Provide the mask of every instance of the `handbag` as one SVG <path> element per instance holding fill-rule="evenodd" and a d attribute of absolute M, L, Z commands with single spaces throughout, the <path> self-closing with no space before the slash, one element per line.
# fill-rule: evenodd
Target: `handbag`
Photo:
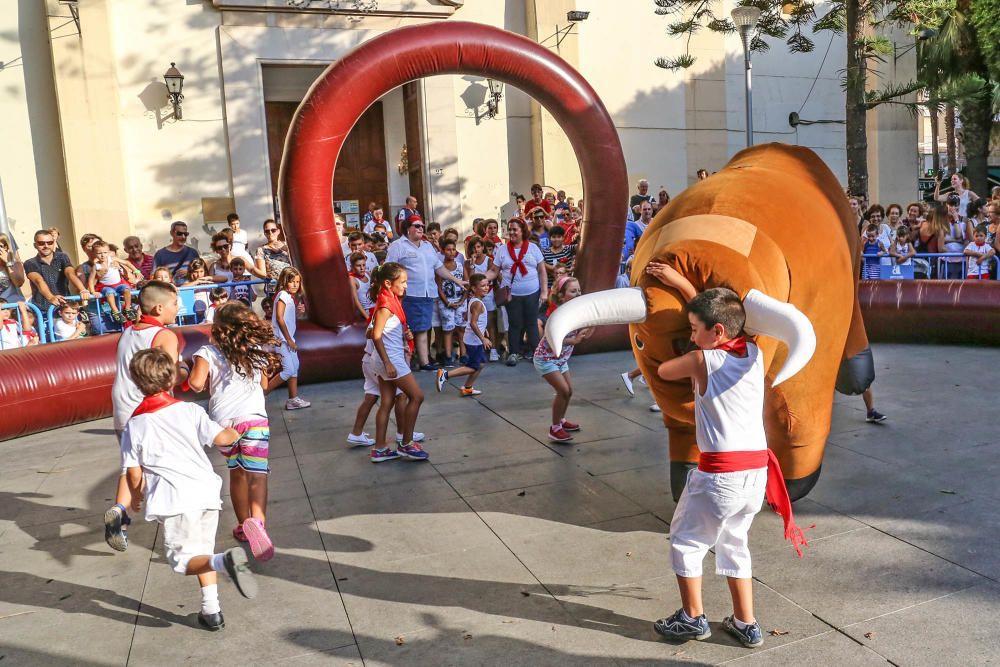
<path fill-rule="evenodd" d="M 506 305 L 511 301 L 511 286 L 502 286 L 494 290 L 494 298 L 496 306 L 498 307 Z"/>

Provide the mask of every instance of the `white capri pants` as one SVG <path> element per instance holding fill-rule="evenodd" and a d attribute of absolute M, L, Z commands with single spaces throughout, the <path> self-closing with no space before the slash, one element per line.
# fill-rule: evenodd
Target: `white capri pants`
<path fill-rule="evenodd" d="M 380 394 L 379 380 L 375 370 L 375 363 L 371 355 L 365 354 L 362 360 L 362 367 L 364 379 L 364 393 L 378 397 Z M 397 386 L 396 393 L 397 396 L 403 393 Z"/>
<path fill-rule="evenodd" d="M 215 551 L 215 541 L 220 510 L 202 510 L 179 515 L 168 516 L 163 519 L 165 556 L 172 569 L 181 574 L 186 574 L 189 561 L 194 557 L 202 555 L 213 555 Z"/>
<path fill-rule="evenodd" d="M 748 532 L 753 520 L 763 503 L 767 478 L 767 467 L 757 469 L 726 473 L 706 473 L 694 468 L 689 472 L 685 488 L 675 510 L 670 526 L 671 556 L 673 570 L 678 576 L 691 577 L 702 576 L 704 557 L 710 548 L 715 547 L 717 574 L 737 578 L 748 578 L 752 577 L 751 558 L 748 542 Z"/>
<path fill-rule="evenodd" d="M 278 346 L 277 351 L 281 359 L 281 367 L 280 378 L 285 381 L 293 377 L 297 377 L 299 372 L 299 358 L 297 352 L 291 350 L 285 342 Z"/>

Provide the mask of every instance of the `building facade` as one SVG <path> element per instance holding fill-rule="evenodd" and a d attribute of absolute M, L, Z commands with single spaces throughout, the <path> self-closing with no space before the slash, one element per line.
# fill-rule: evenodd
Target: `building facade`
<path fill-rule="evenodd" d="M 523 34 L 560 54 L 586 77 L 601 96 L 619 131 L 631 181 L 647 177 L 654 193 L 662 186 L 673 196 L 693 182 L 697 168 L 716 170 L 745 145 L 743 62 L 739 37 L 700 32 L 689 44 L 698 61 L 690 70 L 674 73 L 655 67 L 654 58 L 682 54 L 685 40 L 666 37 L 667 18 L 656 16 L 647 0 L 49 0 L 12 0 L 15 11 L 0 14 L 0 106 L 4 152 L 0 173 L 11 228 L 20 247 L 30 245 L 32 231 L 42 226 L 60 228 L 67 249 L 85 232 L 96 232 L 113 243 L 137 233 L 150 251 L 165 244 L 170 220 L 188 221 L 194 246 L 206 251 L 211 233 L 225 224 L 225 215 L 235 209 L 253 238 L 266 218 L 275 217 L 277 177 L 286 132 L 296 107 L 323 70 L 359 44 L 400 26 L 455 20 L 481 22 Z M 389 93 L 371 107 L 352 132 L 338 162 L 331 199 L 362 210 L 376 200 L 394 213 L 411 193 L 428 219 L 467 230 L 475 217 L 497 217 L 513 197 L 537 181 L 585 198 L 574 150 L 550 114 L 519 91 L 506 86 L 495 118 L 486 114 L 491 82 L 473 75 L 423 78 Z M 789 55 L 782 43 L 753 59 L 755 142 L 779 141 L 812 147 L 846 183 L 843 124 L 789 125 L 790 111 L 808 120 L 843 120 L 844 100 L 839 81 L 845 50 L 841 37 L 820 36 L 815 53 Z M 916 126 L 907 113 L 872 111 L 869 128 L 873 199 L 907 200 L 915 196 L 918 165 Z M 185 76 L 181 117 L 176 118 L 162 77 L 172 61 Z M 588 19 L 570 24 L 567 11 L 590 11 Z"/>

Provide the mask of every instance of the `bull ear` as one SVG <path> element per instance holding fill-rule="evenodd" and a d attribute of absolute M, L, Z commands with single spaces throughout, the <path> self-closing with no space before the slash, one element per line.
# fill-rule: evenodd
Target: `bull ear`
<path fill-rule="evenodd" d="M 783 366 L 775 377 L 772 386 L 776 386 L 798 373 L 809 361 L 815 352 L 816 340 L 814 329 L 808 318 L 793 305 L 773 298 L 755 289 L 750 289 L 743 301 L 746 317 L 745 329 L 747 333 L 774 337 L 786 343 L 788 347 L 788 354 Z"/>
<path fill-rule="evenodd" d="M 557 356 L 561 353 L 564 338 L 572 331 L 587 327 L 614 324 L 630 324 L 644 321 L 646 316 L 646 301 L 642 290 L 638 288 L 618 288 L 578 296 L 557 308 L 548 319 L 545 329 L 545 336 L 549 346 Z"/>

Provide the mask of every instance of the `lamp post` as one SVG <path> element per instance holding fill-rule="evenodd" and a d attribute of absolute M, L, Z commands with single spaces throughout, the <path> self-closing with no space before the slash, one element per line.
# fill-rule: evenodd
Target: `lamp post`
<path fill-rule="evenodd" d="M 747 147 L 753 146 L 752 94 L 751 77 L 752 67 L 750 49 L 751 36 L 755 29 L 761 13 L 759 8 L 752 6 L 739 6 L 732 10 L 731 15 L 734 23 L 740 35 L 744 51 L 746 126 L 746 143 Z"/>
<path fill-rule="evenodd" d="M 182 93 L 184 77 L 175 66 L 175 63 L 171 62 L 171 67 L 164 73 L 164 79 L 167 89 L 169 98 L 174 110 L 174 117 L 178 120 L 182 119 L 181 103 L 183 99 Z"/>

